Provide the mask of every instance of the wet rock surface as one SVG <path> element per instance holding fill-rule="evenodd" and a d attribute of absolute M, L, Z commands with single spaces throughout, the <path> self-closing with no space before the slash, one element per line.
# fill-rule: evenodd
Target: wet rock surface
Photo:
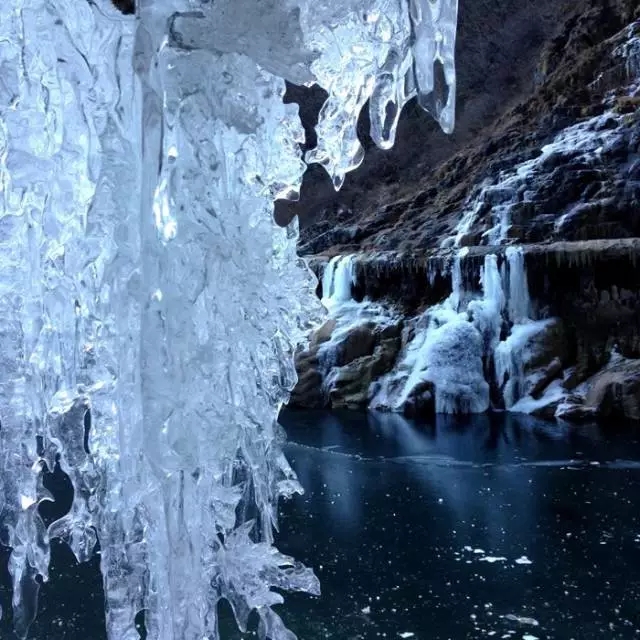
<path fill-rule="evenodd" d="M 400 324 L 379 325 L 369 322 L 356 326 L 332 346 L 327 344 L 335 327 L 335 322 L 330 321 L 313 334 L 308 347 L 300 350 L 296 356 L 296 367 L 299 379 L 289 402 L 290 406 L 309 408 L 333 407 L 357 409 L 367 406 L 370 399 L 370 387 L 375 380 L 389 371 L 393 365 L 400 350 Z"/>
<path fill-rule="evenodd" d="M 634 420 L 640 420 L 640 360 L 625 360 L 608 367 L 590 379 L 587 383 L 587 389 L 585 405 L 595 411 L 599 416 L 609 418 L 624 418 Z"/>

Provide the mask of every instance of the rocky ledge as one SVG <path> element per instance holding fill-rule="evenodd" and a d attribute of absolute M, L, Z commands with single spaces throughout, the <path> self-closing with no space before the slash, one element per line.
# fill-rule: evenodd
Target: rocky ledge
<path fill-rule="evenodd" d="M 322 327 L 312 334 L 308 347 L 298 353 L 296 364 L 300 378 L 290 401 L 295 406 L 394 410 L 426 417 L 439 410 L 459 412 L 506 408 L 546 417 L 560 416 L 573 420 L 614 413 L 635 419 L 634 402 L 611 403 L 617 389 L 593 395 L 592 388 L 617 385 L 624 371 L 634 380 L 640 365 L 640 239 L 436 250 L 421 258 L 395 254 L 358 254 L 310 261 L 320 280 L 320 294 L 331 315 Z M 454 389 L 453 398 L 448 390 L 440 397 L 440 384 Z M 624 394 L 640 393 L 640 387 L 632 384 Z"/>
<path fill-rule="evenodd" d="M 413 184 L 413 194 L 372 208 L 360 218 L 328 212 L 303 231 L 301 248 L 320 280 L 318 292 L 329 310 L 329 318 L 297 355 L 298 382 L 291 399 L 292 406 L 370 408 L 427 416 L 437 412 L 461 413 L 505 409 L 576 422 L 606 415 L 640 420 L 640 24 L 634 21 L 615 33 L 595 23 L 601 2 L 570 18 L 541 54 L 546 77 L 526 101 L 514 107 L 478 139 L 445 162 L 431 177 Z M 618 21 L 633 17 L 635 2 L 608 5 Z M 586 39 L 585 24 L 594 28 Z"/>

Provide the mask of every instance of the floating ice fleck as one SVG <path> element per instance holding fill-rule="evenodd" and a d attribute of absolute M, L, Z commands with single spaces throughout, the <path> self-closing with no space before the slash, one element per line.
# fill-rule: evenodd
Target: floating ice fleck
<path fill-rule="evenodd" d="M 536 619 L 528 617 L 518 616 L 514 614 L 508 614 L 504 616 L 504 619 L 515 622 L 517 622 L 520 624 L 534 626 L 539 626 L 539 622 Z"/>
<path fill-rule="evenodd" d="M 480 557 L 480 561 L 489 562 L 487 563 L 494 564 L 492 563 L 507 561 L 506 557 L 499 556 L 501 557 L 493 556 L 486 556 L 481 558 Z"/>

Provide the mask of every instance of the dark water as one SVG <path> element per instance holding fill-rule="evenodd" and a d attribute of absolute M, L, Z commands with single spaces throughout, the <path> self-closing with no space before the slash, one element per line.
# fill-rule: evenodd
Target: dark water
<path fill-rule="evenodd" d="M 288 454 L 308 493 L 283 509 L 281 548 L 316 567 L 323 586 L 323 599 L 300 605 L 285 618 L 302 638 L 388 638 L 445 639 L 497 637 L 571 638 L 640 638 L 640 446 L 634 436 L 607 437 L 595 428 L 569 432 L 531 420 L 508 416 L 439 421 L 434 425 L 417 427 L 395 416 L 287 414 L 283 420 L 292 440 Z"/>
<path fill-rule="evenodd" d="M 541 639 L 640 638 L 640 445 L 636 431 L 622 425 L 566 430 L 525 418 L 509 416 L 479 417 L 462 421 L 439 419 L 436 424 L 417 426 L 396 416 L 286 412 L 281 418 L 291 440 L 286 451 L 307 492 L 282 507 L 279 548 L 314 567 L 322 582 L 322 598 L 289 594 L 281 615 L 302 640 L 408 638 L 419 640 L 494 638 Z M 56 546 L 51 582 L 43 587 L 39 617 L 29 637 L 35 640 L 103 640 L 102 593 L 96 566 L 76 567 L 61 544 Z M 225 622 L 222 640 L 242 637 Z M 13 640 L 4 621 L 0 623 L 0 639 Z M 9 591 L 0 587 L 0 604 L 7 610 Z"/>

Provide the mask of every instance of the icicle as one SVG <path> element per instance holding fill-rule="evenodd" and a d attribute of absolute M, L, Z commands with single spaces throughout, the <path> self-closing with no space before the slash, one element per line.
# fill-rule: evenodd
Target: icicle
<path fill-rule="evenodd" d="M 355 275 L 355 255 L 333 257 L 327 266 L 323 278 L 323 304 L 329 309 L 333 308 L 352 299 L 351 289 L 356 282 Z"/>
<path fill-rule="evenodd" d="M 502 323 L 502 312 L 505 305 L 505 299 L 501 275 L 497 265 L 497 258 L 494 254 L 490 254 L 485 257 L 481 273 L 481 282 L 483 293 L 483 300 L 471 300 L 468 305 L 468 310 L 472 315 L 474 325 L 483 337 L 484 355 L 490 353 L 499 340 Z"/>
<path fill-rule="evenodd" d="M 325 267 L 322 278 L 322 296 L 323 302 L 326 306 L 325 300 L 331 299 L 333 292 L 336 266 L 341 257 L 337 256 L 329 261 Z"/>
<path fill-rule="evenodd" d="M 464 295 L 463 279 L 462 272 L 462 262 L 469 252 L 468 248 L 464 248 L 456 252 L 451 269 L 451 286 L 452 290 L 449 299 L 452 308 L 456 311 L 458 311 Z"/>
<path fill-rule="evenodd" d="M 430 308 L 416 321 L 415 336 L 402 353 L 396 368 L 380 381 L 380 389 L 373 401 L 373 405 L 400 411 L 419 386 L 429 382 L 435 388 L 435 408 L 438 413 L 477 413 L 485 411 L 489 405 L 489 388 L 483 376 L 482 357 L 486 351 L 486 343 L 493 341 L 499 327 L 500 313 L 503 302 L 501 285 L 495 256 L 487 256 L 483 273 L 484 299 L 469 302 L 467 311 L 472 313 L 474 321 L 470 322 L 467 313 L 458 313 L 467 295 L 464 289 L 462 274 L 462 262 L 469 253 L 466 248 L 459 251 L 454 257 L 451 270 L 452 292 L 446 300 Z"/>
<path fill-rule="evenodd" d="M 454 65 L 456 33 L 454 26 L 457 22 L 458 0 L 410 0 L 410 13 L 414 36 L 414 48 L 416 55 L 414 62 L 414 80 L 417 91 L 419 104 L 433 115 L 445 132 L 453 131 L 455 112 L 455 95 L 456 85 Z"/>
<path fill-rule="evenodd" d="M 508 303 L 508 315 L 511 322 L 517 324 L 530 321 L 532 311 L 525 265 L 525 259 L 523 250 L 521 246 L 513 247 L 511 246 L 506 249 L 506 256 L 508 267 L 509 290 Z"/>
<path fill-rule="evenodd" d="M 484 300 L 490 303 L 495 309 L 498 315 L 502 312 L 505 304 L 505 298 L 503 290 L 503 281 L 497 263 L 497 257 L 493 254 L 489 254 L 485 258 L 481 279 Z"/>

